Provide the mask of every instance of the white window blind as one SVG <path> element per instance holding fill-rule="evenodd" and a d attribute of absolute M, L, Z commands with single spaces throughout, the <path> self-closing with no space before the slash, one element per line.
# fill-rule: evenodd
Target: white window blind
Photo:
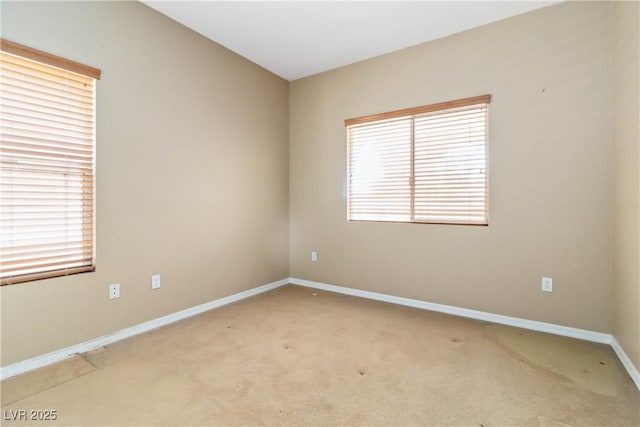
<path fill-rule="evenodd" d="M 348 139 L 348 203 L 347 210 L 348 220 L 488 225 L 488 177 L 487 170 L 488 106 L 490 95 L 454 101 L 346 120 Z"/>
<path fill-rule="evenodd" d="M 2 40 L 0 55 L 0 278 L 2 285 L 93 270 L 94 266 L 94 185 L 95 71 L 99 78 L 99 70 L 69 61 Z M 85 66 L 91 76 L 83 75 L 48 63 L 80 69 Z"/>

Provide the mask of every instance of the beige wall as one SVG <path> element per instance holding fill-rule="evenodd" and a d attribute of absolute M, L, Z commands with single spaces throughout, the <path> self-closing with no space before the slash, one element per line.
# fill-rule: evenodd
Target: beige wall
<path fill-rule="evenodd" d="M 91 273 L 2 287 L 2 365 L 32 357 L 211 300 L 288 277 L 288 83 L 274 75 L 137 2 L 73 3 L 14 3 L 2 1 L 2 37 L 103 69 L 97 89 L 97 271 Z M 121 283 L 121 299 L 110 301 L 107 297 L 107 284 Z M 150 275 L 162 274 L 162 289 L 150 290 Z"/>
<path fill-rule="evenodd" d="M 603 332 L 611 331 L 611 93 L 612 65 L 611 61 L 612 7 L 609 3 L 568 3 L 555 6 L 290 83 L 290 275 L 294 277 Z M 494 95 L 490 110 L 490 222 L 488 227 L 347 222 L 345 192 L 346 144 L 343 119 L 487 93 Z M 542 275 L 554 278 L 554 293 L 539 291 Z M 311 262 L 309 253 L 318 250 L 318 262 Z"/>
<path fill-rule="evenodd" d="M 613 96 L 613 208 L 614 215 L 613 240 L 613 330 L 614 335 L 638 370 L 640 370 L 640 122 L 640 7 L 638 2 L 616 2 L 614 7 Z"/>

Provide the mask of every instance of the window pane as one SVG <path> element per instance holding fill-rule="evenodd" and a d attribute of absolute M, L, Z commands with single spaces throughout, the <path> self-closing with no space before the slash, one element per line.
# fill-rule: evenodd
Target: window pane
<path fill-rule="evenodd" d="M 375 123 L 370 125 L 354 126 L 349 129 L 350 156 L 349 161 L 349 220 L 358 220 L 410 221 L 411 195 L 411 119 L 395 119 Z"/>
<path fill-rule="evenodd" d="M 430 222 L 451 222 L 486 223 L 486 130 L 485 107 L 469 107 L 424 115 L 415 118 L 415 220 Z"/>

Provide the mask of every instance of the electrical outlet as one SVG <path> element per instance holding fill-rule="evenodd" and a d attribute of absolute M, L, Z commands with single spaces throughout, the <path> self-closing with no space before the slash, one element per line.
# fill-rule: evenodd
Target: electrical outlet
<path fill-rule="evenodd" d="M 548 277 L 543 277 L 542 279 L 541 290 L 545 292 L 553 292 L 553 279 Z"/>
<path fill-rule="evenodd" d="M 109 285 L 109 299 L 115 299 L 120 297 L 120 284 L 113 284 Z"/>
<path fill-rule="evenodd" d="M 157 289 L 161 287 L 161 282 L 160 275 L 152 275 L 151 278 L 151 289 Z"/>
<path fill-rule="evenodd" d="M 311 260 L 315 262 L 317 261 L 317 253 L 316 251 L 312 251 L 311 254 Z"/>

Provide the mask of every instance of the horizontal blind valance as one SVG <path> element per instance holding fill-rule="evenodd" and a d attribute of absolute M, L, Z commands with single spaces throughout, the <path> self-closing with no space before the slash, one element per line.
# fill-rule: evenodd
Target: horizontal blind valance
<path fill-rule="evenodd" d="M 92 270 L 94 265 L 94 178 L 95 78 L 15 55 L 3 50 L 8 44 L 3 39 L 0 58 L 0 280 L 5 284 Z"/>
<path fill-rule="evenodd" d="M 488 221 L 487 194 L 487 104 L 490 100 L 490 95 L 477 97 L 346 120 L 348 136 L 348 220 L 470 224 L 486 225 Z"/>
<path fill-rule="evenodd" d="M 50 66 L 66 70 L 98 80 L 101 78 L 101 70 L 87 65 L 45 52 L 22 45 L 6 39 L 0 39 L 0 51 L 11 54 Z"/>
<path fill-rule="evenodd" d="M 348 119 L 345 120 L 345 126 L 349 126 L 357 124 L 372 122 L 399 117 L 408 117 L 426 113 L 480 104 L 488 104 L 491 100 L 491 95 L 482 95 L 479 96 L 460 99 L 422 106 L 392 111 L 384 113 L 376 114 Z"/>

